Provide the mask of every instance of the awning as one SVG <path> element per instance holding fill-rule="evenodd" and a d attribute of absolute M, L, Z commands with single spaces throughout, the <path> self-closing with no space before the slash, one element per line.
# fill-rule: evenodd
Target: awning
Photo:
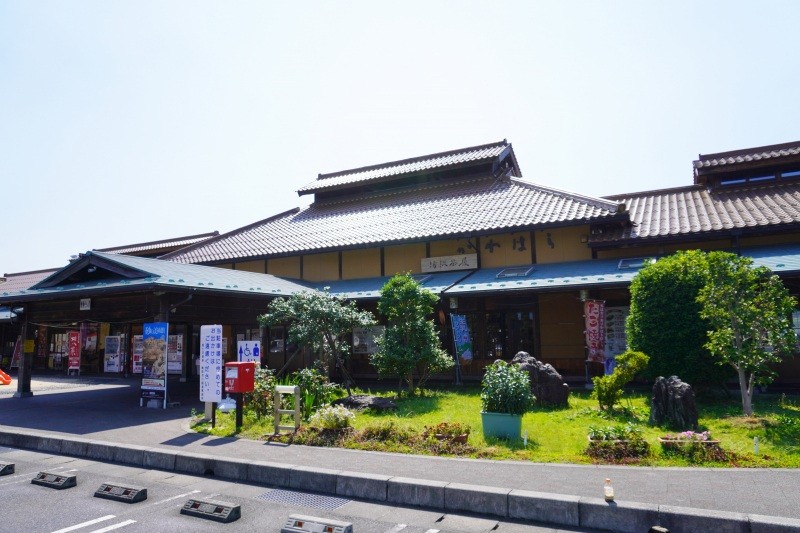
<path fill-rule="evenodd" d="M 742 249 L 741 255 L 752 258 L 755 266 L 766 266 L 778 275 L 786 275 L 791 273 L 800 272 L 800 244 L 788 244 L 790 245 L 770 246 Z"/>
<path fill-rule="evenodd" d="M 8 307 L 0 307 L 0 324 L 10 324 L 15 322 L 17 315 Z"/>
<path fill-rule="evenodd" d="M 330 293 L 347 299 L 360 300 L 376 300 L 380 298 L 380 290 L 392 276 L 379 277 L 360 279 L 330 281 L 315 283 L 312 287 L 320 291 L 327 287 Z M 422 287 L 436 294 L 441 294 L 447 289 L 471 273 L 473 271 L 452 271 L 427 274 L 416 274 L 411 276 L 418 281 Z"/>
<path fill-rule="evenodd" d="M 621 286 L 628 286 L 645 262 L 639 259 L 635 260 L 610 259 L 526 265 L 515 267 L 487 268 L 478 270 L 445 291 L 445 295 L 452 296 L 510 291 L 540 291 Z"/>

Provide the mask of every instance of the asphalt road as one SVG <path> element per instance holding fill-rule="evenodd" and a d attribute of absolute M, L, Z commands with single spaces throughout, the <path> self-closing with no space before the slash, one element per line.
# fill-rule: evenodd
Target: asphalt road
<path fill-rule="evenodd" d="M 0 477 L 0 532 L 7 533 L 100 533 L 108 531 L 133 532 L 220 532 L 279 531 L 292 513 L 350 522 L 357 533 L 438 533 L 461 532 L 534 533 L 579 531 L 501 521 L 491 518 L 442 513 L 436 511 L 377 504 L 255 485 L 132 467 L 36 452 L 0 447 L 0 463 L 15 463 L 15 473 Z M 180 508 L 192 498 L 202 500 L 219 500 L 241 505 L 242 518 L 226 524 L 180 514 Z M 131 504 L 93 497 L 102 483 L 146 487 L 149 495 L 145 501 Z M 31 480 L 41 471 L 77 476 L 77 486 L 61 490 L 32 484 Z"/>

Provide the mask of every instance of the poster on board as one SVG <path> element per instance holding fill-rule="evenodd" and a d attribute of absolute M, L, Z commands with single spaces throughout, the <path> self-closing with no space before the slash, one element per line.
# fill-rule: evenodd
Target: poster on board
<path fill-rule="evenodd" d="M 105 350 L 104 359 L 104 371 L 109 373 L 121 371 L 121 336 L 106 336 L 104 339 Z"/>
<path fill-rule="evenodd" d="M 219 402 L 222 397 L 222 369 L 223 355 L 222 350 L 223 342 L 221 325 L 202 325 L 200 331 L 200 360 L 199 365 L 200 387 L 200 402 Z"/>
<path fill-rule="evenodd" d="M 166 409 L 167 377 L 167 361 L 168 323 L 160 322 L 156 323 L 145 323 L 143 329 L 142 383 L 142 400 L 150 400 L 154 399 L 163 400 L 163 405 Z"/>
<path fill-rule="evenodd" d="M 168 374 L 181 374 L 183 366 L 183 335 L 169 335 L 168 340 L 167 363 L 167 370 Z"/>
<path fill-rule="evenodd" d="M 376 340 L 385 334 L 385 326 L 371 326 L 373 327 L 359 328 L 354 328 L 352 333 L 353 337 L 353 344 L 352 353 L 357 354 L 373 354 L 377 352 L 378 348 Z"/>
<path fill-rule="evenodd" d="M 143 337 L 142 335 L 134 335 L 132 339 L 132 372 L 135 374 L 142 374 L 142 359 L 144 346 Z"/>

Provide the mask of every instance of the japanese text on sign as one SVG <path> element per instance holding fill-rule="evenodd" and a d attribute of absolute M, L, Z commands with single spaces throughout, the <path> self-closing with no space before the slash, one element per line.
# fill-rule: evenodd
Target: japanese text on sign
<path fill-rule="evenodd" d="M 586 300 L 584 303 L 585 331 L 588 361 L 604 363 L 605 329 L 605 302 L 600 300 Z"/>
<path fill-rule="evenodd" d="M 222 397 L 223 342 L 221 325 L 203 325 L 200 331 L 200 363 L 199 367 L 200 381 L 200 402 L 219 402 Z"/>

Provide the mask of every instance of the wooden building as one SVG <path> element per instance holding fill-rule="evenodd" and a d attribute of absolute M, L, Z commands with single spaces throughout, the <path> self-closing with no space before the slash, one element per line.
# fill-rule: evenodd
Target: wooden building
<path fill-rule="evenodd" d="M 569 378 L 583 378 L 586 367 L 583 303 L 586 298 L 604 300 L 608 314 L 606 351 L 610 356 L 624 349 L 624 321 L 630 299 L 627 286 L 645 262 L 684 249 L 727 250 L 749 256 L 779 273 L 796 296 L 800 288 L 800 142 L 700 156 L 694 163 L 694 183 L 685 187 L 598 198 L 556 189 L 524 179 L 511 145 L 505 141 L 326 174 L 299 189 L 299 195 L 314 195 L 313 203 L 179 249 L 143 265 L 101 252 L 90 252 L 38 285 L 13 295 L 4 294 L 0 284 L 0 306 L 26 306 L 27 320 L 48 324 L 83 320 L 135 324 L 158 317 L 180 325 L 186 348 L 184 368 L 190 368 L 197 328 L 204 323 L 224 323 L 228 339 L 260 337 L 267 349 L 262 361 L 275 368 L 287 361 L 288 349 L 284 328 L 258 330 L 255 318 L 274 296 L 327 287 L 332 292 L 358 301 L 362 307 L 374 310 L 381 286 L 395 273 L 408 272 L 441 297 L 436 316 L 445 346 L 453 352 L 450 327 L 453 314 L 465 317 L 472 335 L 473 357 L 460 368 L 466 378 L 479 379 L 484 365 L 524 350 L 549 363 Z M 352 373 L 365 378 L 376 376 L 361 345 L 350 362 Z M 782 381 L 800 381 L 799 364 L 790 361 L 781 370 Z M 98 294 L 90 316 L 79 313 L 77 297 Z M 93 267 L 105 273 L 102 279 L 88 275 Z M 193 269 L 191 276 L 175 273 L 182 267 Z M 239 276 L 247 276 L 244 285 L 229 282 Z"/>

